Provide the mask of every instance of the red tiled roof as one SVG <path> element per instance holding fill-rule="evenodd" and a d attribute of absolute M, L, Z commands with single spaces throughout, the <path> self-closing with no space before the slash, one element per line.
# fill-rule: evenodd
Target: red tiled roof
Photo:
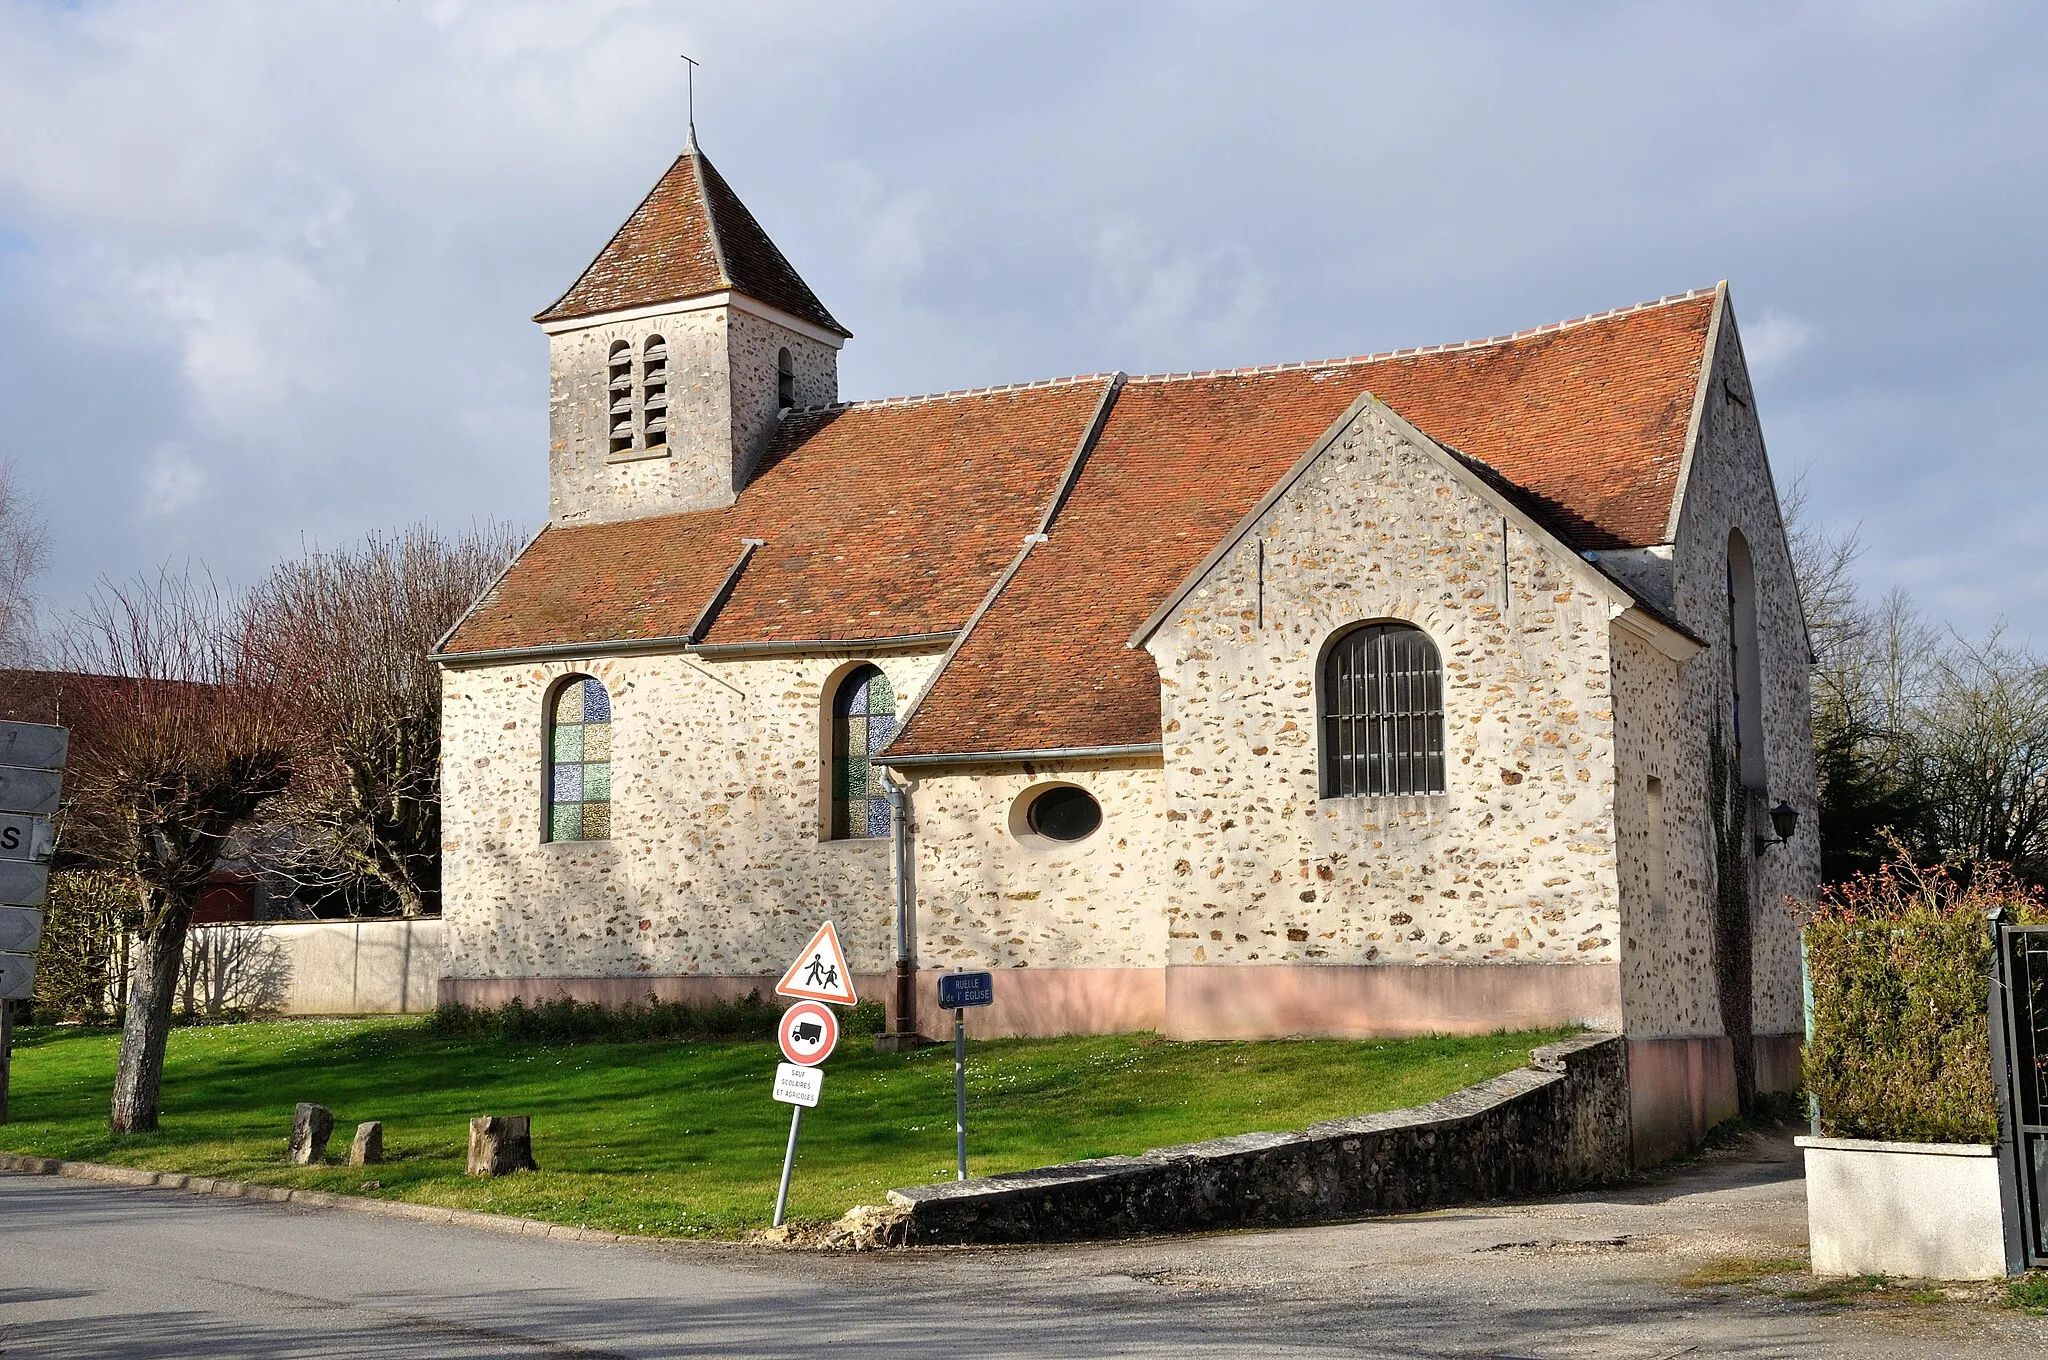
<path fill-rule="evenodd" d="M 711 163 L 694 147 L 679 157 L 562 298 L 534 318 L 544 323 L 676 301 L 730 290 L 746 295 L 836 334 L 850 335 L 828 312 Z"/>
<path fill-rule="evenodd" d="M 535 646 L 683 636 L 691 629 L 738 558 L 743 538 L 764 539 L 701 641 L 711 643 L 896 637 L 958 630 L 1038 523 L 1102 396 L 1105 380 L 1083 381 L 902 403 L 880 403 L 790 414 L 755 477 L 730 508 L 606 524 L 546 529 L 464 621 L 444 648 L 449 654 Z"/>
<path fill-rule="evenodd" d="M 1050 533 L 967 637 L 890 751 L 902 755 L 1142 744 L 1159 739 L 1158 680 L 1149 655 L 1124 645 L 1133 631 L 1365 390 L 1467 460 L 1576 550 L 1660 543 L 1675 492 L 1716 294 L 1710 290 L 1492 341 L 1280 368 L 1132 379 L 1124 388 Z M 766 539 L 701 641 L 715 643 L 854 639 L 953 631 L 963 626 L 1041 516 L 1105 388 L 1101 378 L 792 413 L 756 478 L 727 509 L 544 532 L 456 632 L 449 653 L 685 636 L 738 558 L 741 538 Z"/>
<path fill-rule="evenodd" d="M 1045 545 L 1037 548 L 939 676 L 889 753 L 911 755 L 1143 744 L 1159 740 L 1158 676 L 1149 654 L 1125 645 L 1130 635 L 1364 390 L 1372 393 L 1433 438 L 1495 469 L 1524 492 L 1523 502 L 1575 549 L 1639 546 L 1660 542 L 1675 490 L 1715 296 L 1706 293 L 1484 345 L 1284 369 L 1132 380 L 1120 397 Z"/>

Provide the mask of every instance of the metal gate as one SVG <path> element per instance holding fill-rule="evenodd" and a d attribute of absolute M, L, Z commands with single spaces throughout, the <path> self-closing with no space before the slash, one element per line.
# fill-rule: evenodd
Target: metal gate
<path fill-rule="evenodd" d="M 2048 926 L 2015 926 L 1996 923 L 1994 981 L 1989 1015 L 1999 1107 L 2001 1178 L 2009 1195 L 2008 1256 L 2030 1268 L 2048 1266 Z"/>

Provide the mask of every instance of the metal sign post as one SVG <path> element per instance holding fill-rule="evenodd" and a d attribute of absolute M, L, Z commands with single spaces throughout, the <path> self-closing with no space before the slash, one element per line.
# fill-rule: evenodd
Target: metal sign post
<path fill-rule="evenodd" d="M 0 1123 L 6 1122 L 11 1071 L 12 1001 L 32 997 L 36 954 L 42 931 L 48 867 L 55 840 L 49 815 L 57 810 L 61 798 L 62 772 L 68 753 L 68 730 L 51 725 L 0 722 Z"/>
<path fill-rule="evenodd" d="M 779 1065 L 773 1093 L 776 1100 L 792 1105 L 792 1118 L 771 1226 L 780 1227 L 784 1221 L 794 1156 L 799 1140 L 803 1110 L 816 1107 L 822 1088 L 822 1070 L 812 1066 L 783 1063 Z"/>
<path fill-rule="evenodd" d="M 952 1009 L 955 1017 L 956 1155 L 956 1179 L 964 1181 L 967 1177 L 965 1054 L 965 1008 L 991 1005 L 993 1001 L 992 974 L 988 972 L 944 974 L 939 980 L 940 1009 Z"/>
<path fill-rule="evenodd" d="M 772 1098 L 792 1106 L 791 1122 L 772 1220 L 773 1228 L 784 1224 L 789 1188 L 804 1109 L 817 1106 L 822 1087 L 822 1064 L 835 1049 L 839 1038 L 839 1019 L 826 1003 L 856 1005 L 851 972 L 831 921 L 825 922 L 783 976 L 775 991 L 798 1000 L 786 1010 L 778 1026 L 778 1044 L 786 1061 L 778 1065 Z"/>

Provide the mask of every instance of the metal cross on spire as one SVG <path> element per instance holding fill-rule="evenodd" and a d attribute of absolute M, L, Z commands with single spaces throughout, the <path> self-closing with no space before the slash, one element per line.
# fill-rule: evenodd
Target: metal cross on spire
<path fill-rule="evenodd" d="M 686 54 L 679 54 L 686 65 L 688 124 L 688 149 L 696 150 L 696 139 L 694 123 L 694 71 L 698 63 Z"/>

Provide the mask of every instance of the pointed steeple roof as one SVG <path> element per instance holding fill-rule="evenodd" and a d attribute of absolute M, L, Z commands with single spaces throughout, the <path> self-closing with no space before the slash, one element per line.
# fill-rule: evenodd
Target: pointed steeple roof
<path fill-rule="evenodd" d="M 667 303 L 725 291 L 737 292 L 843 337 L 852 334 L 832 317 L 693 140 L 561 299 L 533 318 L 544 323 Z"/>

